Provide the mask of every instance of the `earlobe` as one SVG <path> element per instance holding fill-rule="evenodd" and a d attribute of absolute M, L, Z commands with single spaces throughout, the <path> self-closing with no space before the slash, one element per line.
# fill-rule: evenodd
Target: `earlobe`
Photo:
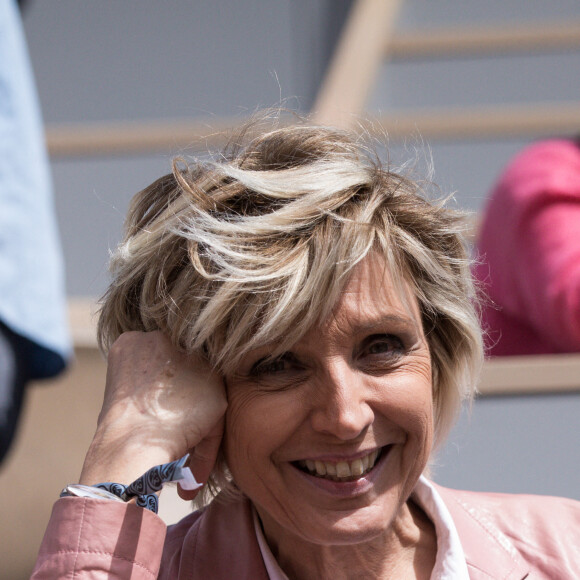
<path fill-rule="evenodd" d="M 193 501 L 201 490 L 203 488 L 200 488 L 192 490 L 186 490 L 182 488 L 180 484 L 178 484 L 177 488 L 178 494 L 180 498 L 186 501 Z"/>

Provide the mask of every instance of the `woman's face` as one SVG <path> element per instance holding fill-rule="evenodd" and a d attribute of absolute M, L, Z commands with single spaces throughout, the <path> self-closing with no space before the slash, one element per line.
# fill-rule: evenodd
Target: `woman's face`
<path fill-rule="evenodd" d="M 260 348 L 246 356 L 235 375 L 227 377 L 228 407 L 226 417 L 225 448 L 226 458 L 235 481 L 257 508 L 270 543 L 283 542 L 286 534 L 317 544 L 351 544 L 374 538 L 393 524 L 427 462 L 432 447 L 433 421 L 431 363 L 429 349 L 422 329 L 417 301 L 409 290 L 404 296 L 397 293 L 382 260 L 371 255 L 355 269 L 331 315 L 323 324 L 313 329 L 289 351 L 273 361 L 267 359 L 273 347 Z"/>

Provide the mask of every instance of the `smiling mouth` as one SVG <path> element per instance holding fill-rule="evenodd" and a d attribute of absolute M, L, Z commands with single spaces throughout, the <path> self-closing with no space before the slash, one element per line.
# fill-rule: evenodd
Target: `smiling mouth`
<path fill-rule="evenodd" d="M 300 470 L 313 476 L 334 481 L 345 482 L 357 480 L 372 470 L 381 456 L 383 448 L 374 450 L 363 457 L 350 461 L 343 461 L 333 462 L 314 460 L 302 460 L 292 463 Z"/>

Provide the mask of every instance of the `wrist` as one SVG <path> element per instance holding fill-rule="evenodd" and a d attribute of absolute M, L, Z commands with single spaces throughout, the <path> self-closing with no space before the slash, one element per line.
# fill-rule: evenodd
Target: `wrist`
<path fill-rule="evenodd" d="M 158 513 L 158 495 L 165 483 L 172 482 L 178 482 L 185 490 L 194 491 L 203 485 L 198 483 L 187 465 L 189 458 L 189 454 L 186 455 L 177 460 L 163 464 L 153 466 L 134 481 L 127 485 L 116 482 L 104 482 L 91 486 L 80 484 L 71 484 L 63 489 L 60 497 L 73 496 L 97 499 L 105 499 L 124 502 L 134 501 L 139 506 Z"/>
<path fill-rule="evenodd" d="M 97 432 L 90 446 L 86 456 L 79 480 L 79 484 L 90 485 L 105 481 L 113 481 L 127 485 L 153 466 L 163 464 L 176 459 L 176 456 L 162 446 L 133 436 L 129 438 L 111 437 L 110 435 Z"/>

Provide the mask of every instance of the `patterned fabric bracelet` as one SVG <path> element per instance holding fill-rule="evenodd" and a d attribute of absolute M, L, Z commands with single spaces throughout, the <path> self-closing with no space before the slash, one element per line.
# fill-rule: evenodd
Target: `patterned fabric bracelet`
<path fill-rule="evenodd" d="M 100 483 L 92 486 L 86 486 L 74 484 L 67 486 L 61 493 L 61 497 L 70 496 L 101 498 L 126 502 L 134 498 L 136 499 L 136 504 L 155 513 L 158 513 L 158 497 L 155 492 L 160 491 L 166 482 L 179 482 L 183 489 L 191 490 L 199 488 L 202 484 L 198 483 L 189 468 L 185 466 L 189 458 L 188 454 L 178 460 L 153 467 L 133 482 L 126 486 L 122 484 L 111 482 Z"/>
<path fill-rule="evenodd" d="M 137 494 L 131 495 L 128 491 L 129 487 L 122 484 L 111 482 L 97 483 L 92 487 L 104 490 L 119 498 L 124 502 L 128 502 L 134 497 L 137 505 L 158 514 L 158 510 L 159 498 L 157 494 L 153 493 L 143 494 Z"/>

